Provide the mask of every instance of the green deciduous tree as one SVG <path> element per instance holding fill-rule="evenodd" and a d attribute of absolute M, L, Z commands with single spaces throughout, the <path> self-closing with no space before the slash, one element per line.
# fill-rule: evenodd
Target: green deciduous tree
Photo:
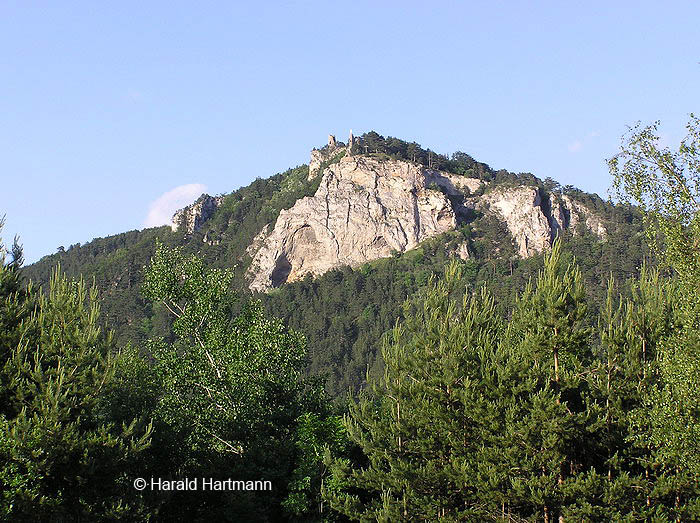
<path fill-rule="evenodd" d="M 153 340 L 148 347 L 154 358 L 155 372 L 161 385 L 155 416 L 171 435 L 168 443 L 175 452 L 163 473 L 172 477 L 197 475 L 222 479 L 271 481 L 275 488 L 274 492 L 213 494 L 209 496 L 199 492 L 181 496 L 178 502 L 169 504 L 166 510 L 173 514 L 201 515 L 232 520 L 278 518 L 299 450 L 295 444 L 299 418 L 306 412 L 321 413 L 319 386 L 301 376 L 306 356 L 304 339 L 298 334 L 285 328 L 280 321 L 265 317 L 259 301 L 240 303 L 231 289 L 231 271 L 207 268 L 202 260 L 196 256 L 186 257 L 179 250 L 165 248 L 161 244 L 146 271 L 144 293 L 148 298 L 165 306 L 175 318 L 173 326 L 174 340 L 171 344 L 162 339 Z"/>
<path fill-rule="evenodd" d="M 645 128 L 639 124 L 630 130 L 623 140 L 620 153 L 608 160 L 610 171 L 614 178 L 614 186 L 621 200 L 636 204 L 644 211 L 651 245 L 662 252 L 664 260 L 686 281 L 694 285 L 697 293 L 700 277 L 700 119 L 691 114 L 687 127 L 688 135 L 680 142 L 677 152 L 661 146 L 658 133 L 659 121 Z"/>
<path fill-rule="evenodd" d="M 661 147 L 658 132 L 658 122 L 648 127 L 635 126 L 623 140 L 621 152 L 608 161 L 620 197 L 640 206 L 644 211 L 650 243 L 671 271 L 674 281 L 666 286 L 675 310 L 669 318 L 673 327 L 659 340 L 652 383 L 644 389 L 644 414 L 638 427 L 657 460 L 672 468 L 659 478 L 669 483 L 668 492 L 678 517 L 687 516 L 685 505 L 696 503 L 696 494 L 688 494 L 688 485 L 696 487 L 700 479 L 700 336 L 700 119 L 691 114 L 687 129 L 688 133 L 676 151 Z"/>
<path fill-rule="evenodd" d="M 306 520 L 315 516 L 326 520 L 332 518 L 333 514 L 324 502 L 320 495 L 328 474 L 328 470 L 324 460 L 325 455 L 332 453 L 336 455 L 346 453 L 348 440 L 342 425 L 342 418 L 338 416 L 330 416 L 324 417 L 314 413 L 307 412 L 298 419 L 294 441 L 298 452 L 294 470 L 288 488 L 289 494 L 281 504 L 293 519 Z"/>

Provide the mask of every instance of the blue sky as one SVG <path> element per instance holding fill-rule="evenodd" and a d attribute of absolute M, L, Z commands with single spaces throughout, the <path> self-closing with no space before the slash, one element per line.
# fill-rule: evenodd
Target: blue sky
<path fill-rule="evenodd" d="M 699 2 L 247 2 L 121 2 L 0 2 L 0 215 L 7 214 L 4 239 L 20 234 L 29 263 L 72 244 L 166 220 L 172 206 L 195 199 L 199 192 L 227 193 L 254 180 L 306 162 L 310 148 L 323 145 L 329 132 L 344 140 L 350 127 L 358 134 L 370 130 L 415 141 L 447 154 L 459 149 L 492 166 L 547 177 L 605 196 L 610 183 L 604 160 L 617 151 L 622 133 L 635 122 L 661 120 L 665 141 L 677 144 L 690 111 L 697 113 L 700 90 Z"/>

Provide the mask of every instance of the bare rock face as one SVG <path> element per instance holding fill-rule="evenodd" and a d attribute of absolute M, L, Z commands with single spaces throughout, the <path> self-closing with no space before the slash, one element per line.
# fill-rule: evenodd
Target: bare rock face
<path fill-rule="evenodd" d="M 421 242 L 453 229 L 460 223 L 473 219 L 476 211 L 493 214 L 505 224 L 520 257 L 528 257 L 547 250 L 558 235 L 567 230 L 576 235 L 582 225 L 603 240 L 608 234 L 603 220 L 585 205 L 565 194 L 548 195 L 538 187 L 526 185 L 494 185 L 483 180 L 440 171 L 407 161 L 386 159 L 352 152 L 346 145 L 329 135 L 327 146 L 310 151 L 309 178 L 319 181 L 319 188 L 313 196 L 300 199 L 289 209 L 282 210 L 274 224 L 266 224 L 245 250 L 252 260 L 246 274 L 251 291 L 263 291 L 303 278 L 306 274 L 319 275 L 338 266 L 354 266 L 415 248 Z M 224 196 L 214 197 L 204 194 L 192 204 L 176 212 L 172 220 L 172 229 L 191 234 L 201 229 L 221 205 Z M 452 248 L 451 254 L 464 260 L 470 259 L 469 241 Z M 204 241 L 213 245 L 221 241 L 218 233 L 209 238 L 209 232 L 205 230 Z M 351 132 L 348 142 L 353 143 L 354 139 Z"/>
<path fill-rule="evenodd" d="M 223 200 L 223 196 L 213 197 L 203 193 L 194 203 L 184 208 L 177 211 L 172 217 L 171 227 L 173 231 L 184 231 L 188 234 L 198 231 L 202 226 L 215 212 L 219 207 Z"/>
<path fill-rule="evenodd" d="M 463 242 L 455 249 L 454 254 L 458 257 L 464 261 L 470 260 L 471 256 L 469 250 L 467 242 Z"/>
<path fill-rule="evenodd" d="M 453 196 L 458 195 L 468 195 L 473 193 L 486 184 L 484 181 L 476 178 L 470 178 L 463 176 L 430 169 L 425 169 L 426 182 L 430 185 L 435 184 L 446 192 L 446 194 Z"/>
<path fill-rule="evenodd" d="M 380 159 L 363 155 L 345 155 L 337 162 L 338 155 L 345 152 L 344 145 L 330 143 L 328 147 L 312 151 L 310 176 L 322 176 L 315 196 L 299 199 L 291 209 L 281 211 L 273 229 L 269 224 L 255 237 L 247 252 L 253 258 L 247 274 L 251 290 L 262 291 L 303 278 L 305 274 L 319 275 L 335 267 L 346 265 L 353 266 L 414 248 L 422 241 L 453 229 L 469 208 L 491 213 L 504 222 L 521 257 L 529 257 L 549 249 L 557 235 L 566 230 L 574 231 L 577 224 L 582 223 L 601 238 L 605 238 L 606 232 L 603 221 L 582 204 L 565 195 L 548 196 L 536 187 L 523 185 L 487 187 L 484 181 L 439 171 L 404 161 Z M 463 259 L 470 257 L 466 242 L 452 254 Z"/>
<path fill-rule="evenodd" d="M 550 196 L 543 195 L 538 188 L 529 186 L 499 187 L 479 198 L 476 206 L 482 209 L 490 209 L 505 223 L 512 236 L 519 255 L 524 258 L 539 253 L 550 247 L 557 235 L 566 230 L 576 234 L 576 228 L 579 223 L 583 223 L 592 232 L 602 239 L 606 239 L 607 231 L 602 220 L 585 206 L 566 195 Z"/>
<path fill-rule="evenodd" d="M 505 223 L 514 240 L 518 252 L 521 257 L 528 257 L 541 252 L 551 246 L 553 234 L 548 218 L 543 211 L 540 191 L 536 187 L 525 186 L 498 188 L 484 195 L 477 206 L 495 211 Z"/>
<path fill-rule="evenodd" d="M 404 252 L 417 246 L 419 242 L 455 228 L 457 223 L 455 213 L 449 200 L 441 190 L 429 187 L 436 175 L 423 167 L 402 161 L 382 160 L 359 155 L 344 157 L 324 170 L 319 188 L 314 196 L 299 199 L 291 209 L 281 211 L 273 230 L 256 240 L 263 245 L 255 254 L 248 272 L 251 290 L 260 291 L 302 278 L 306 274 L 319 275 L 332 268 L 345 265 L 356 266 L 374 259 L 391 256 L 393 252 Z"/>
<path fill-rule="evenodd" d="M 567 230 L 574 231 L 580 223 L 603 239 L 607 232 L 602 220 L 582 204 L 563 194 L 550 196 L 535 186 L 494 186 L 482 180 L 444 172 L 405 161 L 384 159 L 360 154 L 351 155 L 347 146 L 329 135 L 328 145 L 312 150 L 308 179 L 319 179 L 319 187 L 314 196 L 300 199 L 289 209 L 281 211 L 274 225 L 268 224 L 258 233 L 246 250 L 252 260 L 246 275 L 252 291 L 263 291 L 303 278 L 306 274 L 319 275 L 338 266 L 354 266 L 412 249 L 425 240 L 453 229 L 463 220 L 473 219 L 473 210 L 494 214 L 504 222 L 520 257 L 529 257 L 550 248 L 556 236 Z M 189 231 L 196 231 L 220 203 L 204 195 L 194 204 L 173 217 Z M 470 257 L 468 242 L 463 242 L 451 254 L 464 260 Z M 349 144 L 354 140 L 351 132 Z"/>
<path fill-rule="evenodd" d="M 550 210 L 550 224 L 554 235 L 559 234 L 560 232 L 571 228 L 571 205 L 567 205 L 566 200 L 554 197 L 551 201 Z"/>
<path fill-rule="evenodd" d="M 562 199 L 569 210 L 570 220 L 569 226 L 575 233 L 578 223 L 583 222 L 588 229 L 602 239 L 607 238 L 607 230 L 601 218 L 593 213 L 586 207 L 582 204 L 572 199 L 568 195 L 563 195 Z"/>
<path fill-rule="evenodd" d="M 321 149 L 312 149 L 309 165 L 309 172 L 308 179 L 310 180 L 320 174 L 322 164 L 331 160 L 341 154 L 344 154 L 346 150 L 342 143 L 343 142 L 337 142 L 333 136 L 329 136 L 329 144 Z"/>
<path fill-rule="evenodd" d="M 249 256 L 253 257 L 258 250 L 262 247 L 266 239 L 269 234 L 269 230 L 270 224 L 266 224 L 263 228 L 253 239 L 250 245 L 246 248 L 246 252 Z"/>

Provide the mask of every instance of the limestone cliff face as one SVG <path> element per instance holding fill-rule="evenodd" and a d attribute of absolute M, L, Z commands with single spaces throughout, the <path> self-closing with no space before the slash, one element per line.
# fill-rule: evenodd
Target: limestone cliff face
<path fill-rule="evenodd" d="M 445 193 L 452 196 L 461 195 L 465 195 L 469 196 L 480 188 L 485 185 L 485 181 L 475 178 L 471 178 L 463 176 L 430 169 L 425 169 L 424 171 L 427 183 L 430 185 L 435 184 L 445 191 Z"/>
<path fill-rule="evenodd" d="M 194 203 L 184 208 L 177 211 L 173 216 L 171 224 L 172 231 L 176 231 L 180 230 L 190 234 L 199 230 L 202 226 L 215 212 L 219 207 L 223 200 L 223 196 L 213 197 L 203 193 Z"/>
<path fill-rule="evenodd" d="M 366 155 L 344 156 L 337 162 L 338 154 L 348 151 L 334 142 L 323 149 L 312 151 L 309 177 L 322 176 L 315 196 L 300 199 L 289 209 L 281 211 L 273 229 L 269 223 L 255 238 L 247 251 L 252 259 L 247 275 L 252 290 L 261 291 L 303 278 L 306 274 L 319 275 L 335 267 L 346 265 L 353 266 L 414 248 L 422 241 L 455 228 L 461 218 L 469 216 L 468 208 L 492 214 L 504 222 L 520 257 L 528 257 L 548 249 L 558 234 L 565 230 L 573 230 L 580 223 L 603 239 L 607 235 L 603 222 L 583 205 L 564 195 L 548 196 L 534 186 L 490 186 L 481 180 L 442 172 L 404 161 L 380 159 Z M 463 259 L 470 257 L 466 243 L 453 253 Z"/>
<path fill-rule="evenodd" d="M 308 178 L 311 179 L 319 175 L 323 163 L 328 162 L 343 155 L 347 152 L 347 149 L 342 142 L 337 142 L 332 134 L 329 138 L 328 144 L 321 149 L 313 149 L 310 154 L 309 171 Z"/>
<path fill-rule="evenodd" d="M 457 219 L 449 199 L 438 187 L 429 187 L 436 176 L 435 172 L 407 162 L 377 159 L 365 156 L 345 156 L 337 163 L 331 165 L 324 170 L 318 191 L 313 197 L 302 198 L 290 209 L 281 211 L 274 228 L 264 238 L 257 238 L 262 245 L 255 254 L 248 272 L 251 290 L 264 290 L 301 278 L 308 273 L 315 275 L 323 273 L 332 268 L 344 265 L 356 266 L 365 262 L 414 248 L 419 242 L 455 228 Z"/>
<path fill-rule="evenodd" d="M 537 187 L 526 185 L 498 185 L 478 179 L 443 172 L 406 161 L 383 159 L 369 155 L 350 155 L 350 149 L 330 135 L 328 145 L 310 152 L 309 179 L 320 179 L 318 189 L 313 196 L 300 199 L 290 208 L 281 211 L 274 225 L 268 224 L 260 230 L 245 251 L 252 259 L 246 275 L 252 290 L 262 291 L 303 278 L 306 274 L 319 275 L 333 268 L 346 265 L 355 266 L 412 249 L 423 241 L 453 229 L 481 213 L 492 214 L 504 223 L 520 256 L 528 257 L 548 249 L 558 234 L 568 230 L 575 235 L 582 225 L 602 239 L 608 234 L 602 219 L 581 203 L 564 194 L 548 195 Z M 221 205 L 223 198 L 204 194 L 191 205 L 175 212 L 171 228 L 191 234 L 201 229 Z M 471 256 L 467 241 L 454 249 L 453 255 L 466 260 Z M 210 241 L 206 232 L 204 242 L 218 243 L 219 239 Z"/>
<path fill-rule="evenodd" d="M 518 187 L 498 187 L 482 196 L 476 204 L 477 209 L 494 211 L 506 225 L 513 238 L 516 249 L 521 257 L 528 257 L 541 252 L 550 247 L 557 235 L 567 229 L 576 234 L 578 224 L 583 222 L 584 226 L 603 240 L 608 234 L 602 220 L 582 204 L 565 195 L 544 196 L 539 188 L 528 186 Z"/>
<path fill-rule="evenodd" d="M 566 195 L 561 196 L 565 206 L 569 211 L 570 222 L 569 226 L 575 233 L 578 223 L 583 222 L 586 228 L 598 236 L 603 239 L 607 237 L 607 231 L 601 218 L 592 212 L 582 204 L 572 199 Z"/>
<path fill-rule="evenodd" d="M 538 188 L 527 186 L 498 188 L 484 195 L 478 204 L 479 208 L 495 211 L 505 223 L 514 240 L 516 248 L 521 257 L 528 257 L 541 252 L 551 245 L 553 233 L 550 223 L 542 208 L 542 198 Z"/>

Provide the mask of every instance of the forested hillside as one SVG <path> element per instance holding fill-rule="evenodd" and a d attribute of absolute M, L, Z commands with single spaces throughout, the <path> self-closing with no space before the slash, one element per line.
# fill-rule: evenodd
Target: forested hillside
<path fill-rule="evenodd" d="M 402 302 L 426 285 L 431 275 L 440 275 L 446 262 L 454 258 L 457 247 L 466 241 L 471 257 L 463 263 L 465 288 L 475 289 L 485 282 L 493 291 L 502 310 L 508 310 L 517 294 L 542 265 L 541 254 L 524 260 L 516 255 L 511 237 L 502 223 L 493 216 L 476 212 L 456 230 L 426 241 L 414 250 L 359 267 L 336 269 L 317 278 L 308 278 L 259 295 L 266 310 L 306 336 L 309 348 L 308 372 L 328 375 L 327 389 L 335 397 L 362 386 L 368 370 L 377 374 L 381 368 L 381 357 L 377 348 L 381 337 L 401 316 Z M 114 330 L 118 344 L 130 342 L 139 347 L 152 336 L 169 336 L 171 320 L 164 308 L 149 303 L 142 295 L 143 270 L 155 252 L 156 238 L 166 246 L 182 248 L 185 253 L 198 254 L 211 267 L 234 268 L 233 287 L 243 296 L 249 296 L 244 274 L 251 260 L 247 248 L 264 225 L 273 224 L 281 209 L 289 209 L 299 198 L 314 194 L 321 178 L 308 179 L 308 166 L 304 165 L 253 183 L 226 196 L 213 217 L 194 233 L 173 232 L 167 227 L 133 231 L 72 246 L 46 257 L 24 270 L 27 277 L 38 284 L 47 284 L 52 268 L 59 264 L 69 277 L 83 277 L 89 282 L 94 282 L 101 296 L 105 325 Z M 575 256 L 581 267 L 594 308 L 603 303 L 607 278 L 612 273 L 620 282 L 637 275 L 642 262 L 649 259 L 641 230 L 641 215 L 631 207 L 606 203 L 600 198 L 550 180 L 542 181 L 532 175 L 495 171 L 460 151 L 448 157 L 408 142 L 370 132 L 356 140 L 355 151 L 379 157 L 409 160 L 461 175 L 479 178 L 503 186 L 531 185 L 539 188 L 546 194 L 565 194 L 593 209 L 607 220 L 608 238 L 604 242 L 585 229 L 563 234 L 564 250 Z"/>
<path fill-rule="evenodd" d="M 691 120 L 692 137 L 675 153 L 657 150 L 652 128 L 633 133 L 610 166 L 625 204 L 613 206 L 548 181 L 541 189 L 585 200 L 606 220 L 604 239 L 579 222 L 578 230 L 562 230 L 549 250 L 526 258 L 517 256 L 509 227 L 487 212 L 474 212 L 455 229 L 428 239 L 416 248 L 352 268 L 342 267 L 251 296 L 240 267 L 251 261 L 244 250 L 257 231 L 297 197 L 314 190 L 304 166 L 230 194 L 206 226 L 190 235 L 164 228 L 122 234 L 58 253 L 29 268 L 22 268 L 22 246 L 0 247 L 0 518 L 12 521 L 433 521 L 692 521 L 700 518 L 700 467 L 698 250 L 700 208 L 697 203 L 699 121 Z M 42 272 L 58 260 L 76 279 L 55 268 L 47 279 Z M 685 191 L 668 193 L 669 176 Z M 663 169 L 649 170 L 646 163 L 664 159 Z M 115 325 L 117 337 L 103 325 Z"/>

